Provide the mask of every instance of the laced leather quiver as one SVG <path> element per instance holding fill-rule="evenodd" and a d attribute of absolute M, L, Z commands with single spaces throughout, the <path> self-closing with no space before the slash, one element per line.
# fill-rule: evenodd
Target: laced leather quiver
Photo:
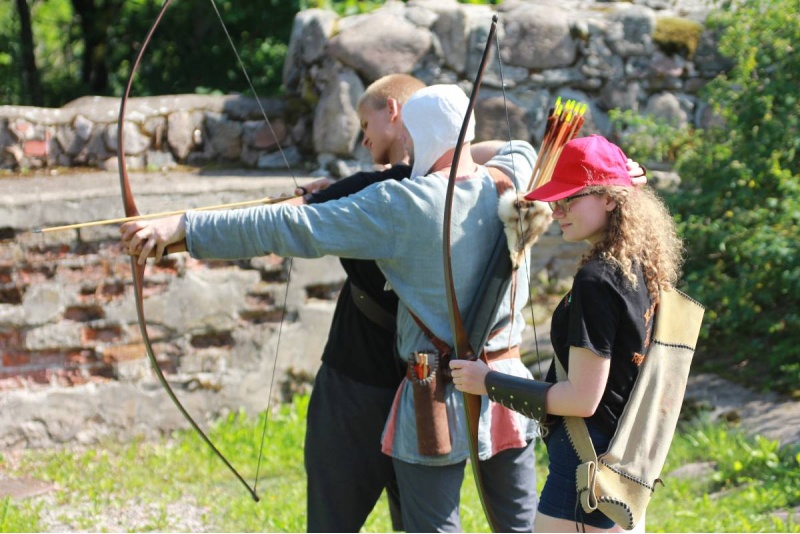
<path fill-rule="evenodd" d="M 577 471 L 577 490 L 580 503 L 586 514 L 598 509 L 625 530 L 629 530 L 635 527 L 643 515 L 661 474 L 677 423 L 704 312 L 703 306 L 677 290 L 661 291 L 657 310 L 654 336 L 614 435 L 606 452 L 598 457 L 591 441 L 584 419 L 579 417 L 564 417 L 568 436 L 582 462 Z M 565 379 L 565 371 L 556 358 L 558 380 Z"/>

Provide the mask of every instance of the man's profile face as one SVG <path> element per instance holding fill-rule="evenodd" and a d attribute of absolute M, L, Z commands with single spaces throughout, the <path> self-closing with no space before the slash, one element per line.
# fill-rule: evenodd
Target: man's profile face
<path fill-rule="evenodd" d="M 385 106 L 381 109 L 376 109 L 368 101 L 360 106 L 358 113 L 363 135 L 361 144 L 368 149 L 373 159 L 374 163 L 384 165 L 396 163 L 391 160 L 391 153 L 392 145 L 397 142 L 397 130 L 394 123 L 390 105 Z"/>

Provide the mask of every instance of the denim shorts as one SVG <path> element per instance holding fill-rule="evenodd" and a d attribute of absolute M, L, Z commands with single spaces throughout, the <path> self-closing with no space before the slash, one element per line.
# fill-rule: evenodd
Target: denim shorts
<path fill-rule="evenodd" d="M 556 518 L 564 519 L 603 529 L 610 529 L 616 523 L 598 510 L 591 513 L 585 513 L 578 501 L 576 485 L 576 469 L 581 462 L 568 438 L 562 418 L 550 431 L 547 441 L 547 447 L 549 459 L 549 472 L 543 489 L 540 496 L 538 509 L 539 513 Z M 596 451 L 599 455 L 607 450 L 611 437 L 599 431 L 587 420 L 587 426 Z"/>

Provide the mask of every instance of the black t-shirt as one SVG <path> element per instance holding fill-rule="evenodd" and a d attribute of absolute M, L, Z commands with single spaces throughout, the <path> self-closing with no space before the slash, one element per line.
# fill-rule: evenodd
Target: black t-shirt
<path fill-rule="evenodd" d="M 588 418 L 604 432 L 613 435 L 628 399 L 651 339 L 654 309 L 640 268 L 634 268 L 639 281 L 635 290 L 617 268 L 607 261 L 595 259 L 590 261 L 577 272 L 571 290 L 560 303 L 554 312 L 551 327 L 551 339 L 557 357 L 567 372 L 569 368 L 569 348 L 573 346 L 588 349 L 600 356 L 611 359 L 609 377 L 600 403 L 594 415 Z M 546 380 L 555 382 L 555 369 L 551 366 Z"/>
<path fill-rule="evenodd" d="M 395 357 L 394 339 L 395 329 L 388 330 L 374 322 L 360 311 L 353 302 L 351 284 L 355 285 L 369 295 L 379 306 L 392 315 L 396 315 L 398 299 L 395 293 L 384 289 L 386 280 L 374 261 L 340 258 L 341 263 L 348 277 L 339 295 L 333 317 L 329 335 L 322 357 L 322 361 L 351 378 L 362 383 L 378 387 L 397 388 L 406 371 Z M 396 165 L 386 171 L 360 172 L 310 196 L 307 200 L 310 204 L 333 200 L 353 194 L 370 185 L 388 179 L 400 180 L 410 176 L 411 167 L 406 165 Z"/>

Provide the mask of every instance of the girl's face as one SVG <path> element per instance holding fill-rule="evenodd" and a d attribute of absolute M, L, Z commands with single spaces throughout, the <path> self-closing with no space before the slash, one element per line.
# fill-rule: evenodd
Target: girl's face
<path fill-rule="evenodd" d="M 612 200 L 604 193 L 600 192 L 587 194 L 585 189 L 571 196 L 551 204 L 553 208 L 553 217 L 560 225 L 564 240 L 570 242 L 587 241 L 591 244 L 595 244 L 604 236 L 608 223 L 610 213 L 616 206 L 616 202 Z"/>

